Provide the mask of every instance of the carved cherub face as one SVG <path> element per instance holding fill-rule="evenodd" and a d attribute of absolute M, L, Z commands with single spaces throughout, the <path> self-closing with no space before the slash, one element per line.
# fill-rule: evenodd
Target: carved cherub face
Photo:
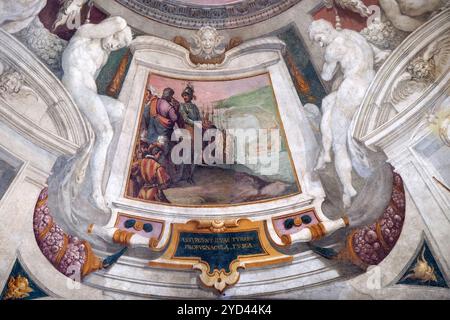
<path fill-rule="evenodd" d="M 407 66 L 407 70 L 411 75 L 413 79 L 420 80 L 430 81 L 433 79 L 434 75 L 435 67 L 433 58 L 427 61 L 421 57 L 418 57 L 415 59 Z"/>
<path fill-rule="evenodd" d="M 201 42 L 203 49 L 206 53 L 211 53 L 215 45 L 215 34 L 209 30 L 207 30 L 207 31 L 203 33 L 201 38 Z"/>
<path fill-rule="evenodd" d="M 23 77 L 19 72 L 15 71 L 9 71 L 1 75 L 0 80 L 0 95 L 5 94 L 3 93 L 10 94 L 18 93 L 23 83 Z"/>
<path fill-rule="evenodd" d="M 110 51 L 114 51 L 123 48 L 127 46 L 131 43 L 132 39 L 132 35 L 131 30 L 128 26 L 126 28 L 106 38 L 102 39 L 102 46 L 105 50 Z"/>
<path fill-rule="evenodd" d="M 335 37 L 335 33 L 336 31 L 331 24 L 327 21 L 320 19 L 322 20 L 318 20 L 311 23 L 309 30 L 310 39 L 313 41 L 317 42 L 322 47 L 326 46 L 332 42 Z"/>
<path fill-rule="evenodd" d="M 201 56 L 205 58 L 210 58 L 222 54 L 226 49 L 220 47 L 224 38 L 224 37 L 220 36 L 217 31 L 213 28 L 209 26 L 203 26 L 197 33 L 194 37 L 195 46 L 191 48 L 191 53 Z"/>

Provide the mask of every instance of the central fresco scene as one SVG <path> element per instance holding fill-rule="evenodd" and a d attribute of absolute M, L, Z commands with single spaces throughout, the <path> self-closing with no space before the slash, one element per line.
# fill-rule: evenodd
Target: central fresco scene
<path fill-rule="evenodd" d="M 298 193 L 300 190 L 285 138 L 269 74 L 227 81 L 188 81 L 151 74 L 148 78 L 140 118 L 140 125 L 137 133 L 126 192 L 126 197 L 147 201 L 154 201 L 179 205 L 221 205 L 240 204 L 273 199 Z M 172 141 L 174 133 L 180 137 Z"/>

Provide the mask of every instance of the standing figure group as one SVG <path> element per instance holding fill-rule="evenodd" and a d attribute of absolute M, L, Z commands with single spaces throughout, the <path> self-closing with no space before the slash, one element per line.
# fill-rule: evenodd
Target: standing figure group
<path fill-rule="evenodd" d="M 180 104 L 174 97 L 175 91 L 171 88 L 164 88 L 161 98 L 157 96 L 151 86 L 148 84 L 144 98 L 144 108 L 141 126 L 141 137 L 136 149 L 130 175 L 127 194 L 132 197 L 150 201 L 169 202 L 163 191 L 176 182 L 183 179 L 194 185 L 194 164 L 175 166 L 169 157 L 175 142 L 172 141 L 172 135 L 177 128 L 188 130 L 191 137 L 191 143 L 193 144 L 195 123 L 202 120 L 198 107 L 192 102 L 195 98 L 193 86 L 188 85 L 181 94 L 184 102 Z"/>

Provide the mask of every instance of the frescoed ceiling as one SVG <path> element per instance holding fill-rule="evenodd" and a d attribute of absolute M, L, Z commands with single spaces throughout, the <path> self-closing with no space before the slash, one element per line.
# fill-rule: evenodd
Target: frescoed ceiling
<path fill-rule="evenodd" d="M 162 23 L 188 29 L 195 29 L 200 27 L 206 22 L 217 29 L 227 29 L 250 25 L 278 15 L 301 1 L 299 0 L 243 0 L 239 1 L 227 0 L 223 1 L 197 0 L 180 1 L 172 0 L 163 1 L 155 0 L 115 0 L 120 4 L 144 16 Z"/>
<path fill-rule="evenodd" d="M 450 32 L 450 8 L 435 6 L 423 9 L 436 0 L 21 0 L 0 1 L 0 300 L 54 299 L 123 299 L 139 298 L 236 299 L 284 298 L 293 299 L 450 299 L 450 177 Z M 386 4 L 398 5 L 417 2 L 426 13 L 418 19 L 414 12 L 389 13 Z"/>
<path fill-rule="evenodd" d="M 245 0 L 200 0 L 179 0 L 179 2 L 180 2 L 187 5 L 191 4 L 196 5 L 205 5 L 209 6 L 216 5 L 224 5 L 233 4 L 241 2 L 244 2 Z"/>

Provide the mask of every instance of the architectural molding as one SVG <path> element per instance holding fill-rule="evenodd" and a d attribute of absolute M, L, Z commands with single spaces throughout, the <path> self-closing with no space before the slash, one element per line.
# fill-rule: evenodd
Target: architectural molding
<path fill-rule="evenodd" d="M 450 9 L 447 9 L 434 17 L 414 32 L 399 46 L 393 52 L 378 71 L 374 80 L 366 93 L 365 98 L 360 107 L 353 130 L 353 136 L 364 143 L 370 148 L 375 149 L 382 147 L 411 130 L 432 107 L 448 91 L 450 84 L 450 73 L 448 72 L 450 64 L 450 56 L 448 52 L 450 48 L 450 43 L 448 37 L 441 41 L 442 36 L 448 35 L 450 27 Z M 441 51 L 436 53 L 437 59 L 433 56 L 426 58 L 436 60 L 440 65 L 435 67 L 439 70 L 432 77 L 431 81 L 416 79 L 407 69 L 414 68 L 414 60 L 418 58 L 424 59 L 428 52 L 433 50 L 435 45 L 442 46 Z M 410 89 L 411 93 L 406 95 L 402 101 L 396 99 L 392 100 L 392 95 L 396 94 L 395 90 L 401 90 L 409 84 L 401 81 L 412 81 L 417 81 L 419 87 Z M 402 130 L 398 131 L 400 125 Z"/>
<path fill-rule="evenodd" d="M 401 290 L 404 286 L 396 284 L 416 256 L 417 248 L 422 245 L 424 236 L 428 239 L 431 250 L 442 269 L 443 276 L 448 283 L 450 276 L 450 253 L 448 249 L 448 231 L 450 227 L 450 193 L 435 182 L 435 178 L 444 180 L 449 175 L 444 172 L 449 165 L 448 156 L 449 149 L 441 139 L 438 132 L 433 130 L 427 118 L 432 114 L 437 113 L 448 97 L 450 84 L 450 45 L 449 31 L 450 27 L 450 8 L 433 17 L 416 30 L 396 49 L 380 69 L 368 91 L 357 115 L 353 132 L 353 136 L 363 142 L 367 147 L 384 152 L 397 173 L 403 178 L 407 193 L 405 222 L 402 233 L 395 247 L 386 259 L 365 274 L 351 281 L 352 287 L 377 299 L 384 299 L 389 297 L 408 298 L 416 296 L 423 287 L 415 290 L 410 286 L 405 290 Z M 443 298 L 448 296 L 448 289 L 430 289 L 428 297 Z M 406 89 L 408 89 L 393 99 L 393 91 Z M 375 279 L 379 282 L 379 286 L 369 286 Z M 439 160 L 433 160 L 437 153 Z M 435 161 L 439 161 L 438 167 Z"/>
<path fill-rule="evenodd" d="M 283 12 L 269 19 L 255 24 L 222 30 L 227 39 L 240 37 L 245 41 L 266 36 L 275 32 L 283 28 L 287 25 L 292 24 L 299 30 L 299 34 L 304 36 L 302 40 L 305 46 L 310 53 L 311 61 L 318 70 L 323 66 L 323 56 L 320 46 L 313 45 L 307 34 L 309 25 L 313 20 L 312 12 L 314 12 L 320 4 L 322 0 L 302 0 Z M 190 39 L 200 27 L 192 29 L 184 29 L 164 24 L 137 13 L 129 8 L 122 5 L 119 2 L 107 0 L 95 0 L 95 6 L 110 16 L 121 16 L 126 19 L 128 23 L 138 35 L 150 35 L 166 39 L 171 40 L 178 36 Z"/>
<path fill-rule="evenodd" d="M 193 29 L 198 29 L 205 25 L 205 20 L 211 26 L 217 29 L 225 29 L 241 27 L 254 24 L 275 16 L 290 8 L 302 0 L 243 0 L 224 5 L 197 5 L 181 3 L 180 1 L 172 0 L 163 1 L 157 0 L 144 1 L 142 0 L 115 0 L 120 4 L 148 18 L 162 23 L 180 28 Z"/>
<path fill-rule="evenodd" d="M 16 111 L 10 99 L 1 101 L 2 107 L 0 111 L 7 122 L 28 139 L 38 144 L 44 145 L 52 151 L 60 154 L 73 153 L 88 140 L 88 129 L 77 107 L 68 93 L 59 80 L 41 61 L 22 44 L 16 39 L 5 31 L 0 30 L 0 59 L 3 65 L 14 70 L 22 76 L 24 84 L 38 100 L 40 100 L 47 108 L 46 112 L 51 119 L 56 129 L 56 134 L 53 134 L 25 115 Z"/>

